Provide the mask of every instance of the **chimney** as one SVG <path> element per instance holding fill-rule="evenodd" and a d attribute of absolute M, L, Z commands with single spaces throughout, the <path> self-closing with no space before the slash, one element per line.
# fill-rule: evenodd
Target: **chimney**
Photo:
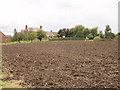
<path fill-rule="evenodd" d="M 28 26 L 26 24 L 25 29 L 26 30 L 28 30 Z"/>
<path fill-rule="evenodd" d="M 40 26 L 40 30 L 42 30 L 42 26 Z"/>

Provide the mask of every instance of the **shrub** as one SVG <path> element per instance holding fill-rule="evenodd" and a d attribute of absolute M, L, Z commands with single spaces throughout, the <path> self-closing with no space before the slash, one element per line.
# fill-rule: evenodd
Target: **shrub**
<path fill-rule="evenodd" d="M 100 41 L 102 39 L 98 36 L 94 38 L 94 41 Z"/>
<path fill-rule="evenodd" d="M 95 38 L 93 36 L 91 32 L 88 36 L 89 40 L 90 40 Z"/>

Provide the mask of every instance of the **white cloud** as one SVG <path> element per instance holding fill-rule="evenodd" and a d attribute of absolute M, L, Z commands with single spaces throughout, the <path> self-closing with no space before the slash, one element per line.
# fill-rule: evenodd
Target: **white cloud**
<path fill-rule="evenodd" d="M 4 33 L 13 33 L 12 29 L 16 28 L 20 31 L 26 24 L 31 27 L 39 27 L 39 25 L 43 25 L 43 28 L 48 31 L 49 30 L 57 31 L 61 28 L 68 27 L 66 28 L 70 28 L 78 24 L 81 24 L 91 28 L 95 26 L 98 26 L 100 30 L 104 30 L 105 26 L 105 25 L 109 24 L 115 33 L 118 31 L 118 7 L 117 5 L 119 0 L 0 0 L 0 13 L 1 11 L 0 18 L 0 29 L 2 29 Z"/>

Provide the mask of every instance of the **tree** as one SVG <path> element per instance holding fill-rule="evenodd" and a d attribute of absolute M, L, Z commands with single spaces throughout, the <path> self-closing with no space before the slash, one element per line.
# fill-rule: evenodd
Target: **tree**
<path fill-rule="evenodd" d="M 37 33 L 37 37 L 41 42 L 42 38 L 46 37 L 46 32 L 42 30 L 38 30 Z"/>
<path fill-rule="evenodd" d="M 60 34 L 55 35 L 58 37 L 60 37 Z"/>
<path fill-rule="evenodd" d="M 65 29 L 63 30 L 64 29 L 60 29 L 58 32 L 58 33 L 60 36 L 61 37 L 65 36 Z"/>
<path fill-rule="evenodd" d="M 20 41 L 25 39 L 25 37 L 24 33 L 20 32 L 18 32 L 17 35 L 18 40 L 16 41 L 19 41 L 20 44 Z"/>
<path fill-rule="evenodd" d="M 75 26 L 76 31 L 81 30 L 83 30 L 85 27 L 81 25 L 76 25 L 78 26 Z"/>
<path fill-rule="evenodd" d="M 120 32 L 118 32 L 118 36 L 120 36 Z"/>
<path fill-rule="evenodd" d="M 13 35 L 12 40 L 13 41 L 18 41 L 18 38 L 17 33 Z"/>
<path fill-rule="evenodd" d="M 87 36 L 91 33 L 90 32 L 88 28 L 85 28 L 84 31 L 84 38 L 89 37 Z"/>
<path fill-rule="evenodd" d="M 70 37 L 69 32 L 70 31 L 69 28 L 65 30 L 65 37 Z"/>
<path fill-rule="evenodd" d="M 37 37 L 36 32 L 29 31 L 28 34 L 28 40 L 31 40 L 32 43 L 32 39 L 33 40 Z"/>
<path fill-rule="evenodd" d="M 75 30 L 75 28 L 71 28 L 69 32 L 69 36 L 74 37 L 76 35 Z"/>
<path fill-rule="evenodd" d="M 106 39 L 110 39 L 111 37 L 110 38 L 111 29 L 109 25 L 107 25 L 105 31 L 105 37 Z"/>
<path fill-rule="evenodd" d="M 12 41 L 18 41 L 18 34 L 16 29 L 14 29 L 14 34 L 12 38 Z"/>
<path fill-rule="evenodd" d="M 109 25 L 107 25 L 105 31 L 107 32 L 111 32 L 111 29 Z"/>
<path fill-rule="evenodd" d="M 81 25 L 79 25 L 75 26 L 75 27 L 70 29 L 69 34 L 69 36 L 76 37 L 76 36 L 79 37 L 83 38 L 84 34 L 84 32 L 83 32 L 85 28 L 85 27 Z"/>
<path fill-rule="evenodd" d="M 98 32 L 98 27 L 95 27 L 90 30 L 92 35 L 93 35 L 93 39 L 94 38 L 97 36 Z"/>
<path fill-rule="evenodd" d="M 80 37 L 82 40 L 84 38 L 84 34 L 83 30 L 78 30 L 76 34 L 76 37 Z"/>
<path fill-rule="evenodd" d="M 109 38 L 112 39 L 116 38 L 115 37 L 115 34 L 111 32 L 109 34 Z"/>
<path fill-rule="evenodd" d="M 82 35 L 83 33 L 83 31 L 85 27 L 81 25 L 77 25 L 76 27 L 75 25 L 75 33 L 76 35 L 79 31 L 80 32 L 82 36 L 80 37 L 84 36 Z"/>
<path fill-rule="evenodd" d="M 16 28 L 15 30 L 14 28 L 14 34 L 12 40 L 13 41 L 19 41 L 19 44 L 21 40 L 25 40 L 25 34 L 21 32 L 17 32 Z"/>
<path fill-rule="evenodd" d="M 91 32 L 88 36 L 89 39 L 94 39 L 94 37 L 92 33 Z"/>
<path fill-rule="evenodd" d="M 104 38 L 104 35 L 102 31 L 101 32 L 100 30 L 99 35 L 100 38 Z"/>

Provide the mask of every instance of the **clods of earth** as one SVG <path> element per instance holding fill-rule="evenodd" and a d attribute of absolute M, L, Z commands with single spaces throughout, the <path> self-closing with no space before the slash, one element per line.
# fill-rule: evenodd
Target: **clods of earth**
<path fill-rule="evenodd" d="M 10 76 L 5 80 L 20 80 L 22 81 L 21 86 L 25 87 L 40 88 L 119 88 L 118 79 L 118 58 L 118 42 L 116 41 L 101 41 L 97 42 L 73 41 L 69 41 L 63 42 L 65 41 L 61 42 L 52 42 L 38 43 L 24 44 L 4 45 L 2 47 L 2 57 L 3 69 L 3 73 L 6 73 Z"/>

